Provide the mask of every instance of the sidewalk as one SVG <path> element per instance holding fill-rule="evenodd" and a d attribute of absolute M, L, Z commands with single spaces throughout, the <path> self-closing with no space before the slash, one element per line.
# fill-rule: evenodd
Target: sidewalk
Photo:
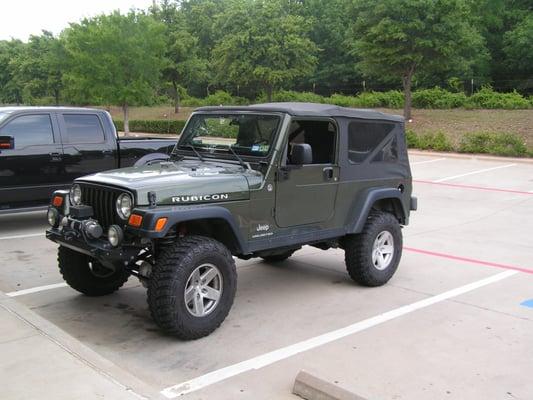
<path fill-rule="evenodd" d="M 54 325 L 45 320 L 23 305 L 0 292 L 0 353 L 2 357 L 0 364 L 0 375 L 1 399 L 8 400 L 55 399 L 53 400 L 92 399 L 133 400 L 137 399 L 160 398 L 157 391 L 147 386 L 139 380 L 102 357 Z"/>

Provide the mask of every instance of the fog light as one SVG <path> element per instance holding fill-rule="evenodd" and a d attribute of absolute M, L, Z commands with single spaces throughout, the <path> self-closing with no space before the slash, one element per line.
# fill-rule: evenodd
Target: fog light
<path fill-rule="evenodd" d="M 123 232 L 121 228 L 117 225 L 111 225 L 108 230 L 108 240 L 110 244 L 114 247 L 116 247 L 120 245 L 123 239 Z"/>
<path fill-rule="evenodd" d="M 59 214 L 57 210 L 57 209 L 50 207 L 48 210 L 47 215 L 47 219 L 49 224 L 54 228 L 58 226 L 59 222 Z"/>

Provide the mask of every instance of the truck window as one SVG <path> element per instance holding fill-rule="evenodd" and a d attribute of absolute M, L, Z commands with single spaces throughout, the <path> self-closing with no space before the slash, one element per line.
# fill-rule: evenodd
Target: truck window
<path fill-rule="evenodd" d="M 287 154 L 289 155 L 288 163 L 291 164 L 290 156 L 292 144 L 303 143 L 309 144 L 312 148 L 313 160 L 312 164 L 333 164 L 335 161 L 336 126 L 333 122 L 329 121 L 305 120 L 293 120 L 291 124 L 290 129 Z"/>
<path fill-rule="evenodd" d="M 25 115 L 17 117 L 6 124 L 0 131 L 0 135 L 5 136 L 10 136 L 14 137 L 16 150 L 29 146 L 36 145 L 45 145 L 54 143 L 52 126 L 50 116 L 47 114 L 37 114 L 35 115 Z"/>
<path fill-rule="evenodd" d="M 393 123 L 365 121 L 353 121 L 349 123 L 348 132 L 348 157 L 351 162 L 356 163 L 362 163 L 368 156 L 372 152 L 380 145 L 393 129 L 395 125 Z"/>
<path fill-rule="evenodd" d="M 104 132 L 99 117 L 95 114 L 64 114 L 63 116 L 66 128 L 66 138 L 63 139 L 65 143 L 85 144 L 96 143 L 103 143 L 105 140 Z"/>

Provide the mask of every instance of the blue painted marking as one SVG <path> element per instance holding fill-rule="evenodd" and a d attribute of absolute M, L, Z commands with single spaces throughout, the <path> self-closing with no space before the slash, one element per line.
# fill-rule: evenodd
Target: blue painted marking
<path fill-rule="evenodd" d="M 519 304 L 523 306 L 525 306 L 523 307 L 533 308 L 533 299 L 528 299 L 530 300 L 523 301 L 523 302 Z"/>

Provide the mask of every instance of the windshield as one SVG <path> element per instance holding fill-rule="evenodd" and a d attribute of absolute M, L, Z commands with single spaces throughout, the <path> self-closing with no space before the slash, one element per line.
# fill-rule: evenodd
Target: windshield
<path fill-rule="evenodd" d="M 275 115 L 257 114 L 196 114 L 192 116 L 178 143 L 179 150 L 191 150 L 192 145 L 197 152 L 214 153 L 233 153 L 248 156 L 263 157 L 267 155 L 273 143 L 281 118 Z"/>

